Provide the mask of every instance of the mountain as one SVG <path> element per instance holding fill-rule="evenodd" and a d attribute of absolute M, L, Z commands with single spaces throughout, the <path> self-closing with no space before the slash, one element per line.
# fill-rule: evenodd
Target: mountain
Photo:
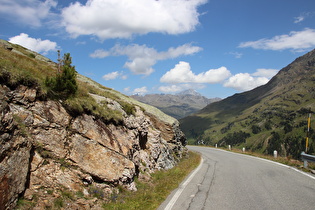
<path fill-rule="evenodd" d="M 281 70 L 266 84 L 249 91 L 233 95 L 221 101 L 210 104 L 195 114 L 186 117 L 180 120 L 181 127 L 191 145 L 202 139 L 206 144 L 224 146 L 230 145 L 238 147 L 245 147 L 249 150 L 272 154 L 273 150 L 277 150 L 282 155 L 298 158 L 301 151 L 306 149 L 305 142 L 308 113 L 314 111 L 315 101 L 315 50 L 314 50 L 298 58 Z M 309 133 L 310 140 L 309 145 L 309 153 L 314 152 L 315 146 L 314 142 L 315 136 L 312 128 Z"/>
<path fill-rule="evenodd" d="M 196 96 L 203 96 L 195 90 L 193 89 L 188 89 L 183 91 L 182 91 L 176 94 L 177 95 L 183 96 L 187 95 Z"/>
<path fill-rule="evenodd" d="M 139 95 L 132 95 L 131 97 L 137 100 L 142 102 L 156 107 L 165 113 L 177 119 L 179 119 L 189 115 L 198 111 L 203 108 L 207 105 L 216 101 L 222 100 L 218 98 L 209 99 L 203 96 L 196 91 L 191 89 L 189 89 L 176 94 L 177 95 L 167 94 L 148 94 L 143 96 Z"/>
<path fill-rule="evenodd" d="M 22 209 L 53 209 L 63 206 L 67 209 L 102 209 L 102 204 L 110 199 L 122 189 L 137 190 L 135 179 L 150 179 L 150 174 L 155 171 L 169 169 L 176 165 L 186 152 L 185 145 L 187 140 L 179 128 L 179 124 L 177 120 L 165 114 L 156 108 L 142 103 L 109 88 L 103 86 L 81 75 L 76 75 L 70 61 L 69 55 L 64 57 L 60 72 L 57 64 L 31 50 L 0 40 L 0 209 L 14 209 L 18 200 L 24 205 Z M 55 83 L 61 86 L 56 88 Z"/>

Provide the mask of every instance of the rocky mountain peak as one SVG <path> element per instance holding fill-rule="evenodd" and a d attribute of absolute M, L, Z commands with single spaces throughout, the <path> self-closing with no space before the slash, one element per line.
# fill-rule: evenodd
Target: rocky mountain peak
<path fill-rule="evenodd" d="M 210 99 L 206 98 L 196 91 L 192 89 L 189 89 L 174 95 L 172 94 L 149 94 L 142 96 L 136 95 L 130 96 L 133 98 L 144 103 L 151 105 L 156 107 L 165 113 L 177 119 L 180 119 L 191 114 L 196 112 L 200 110 L 209 104 L 213 102 L 221 100 L 220 98 L 216 98 Z"/>
<path fill-rule="evenodd" d="M 176 94 L 177 95 L 181 96 L 186 95 L 199 96 L 203 96 L 195 90 L 193 89 L 188 89 L 183 91 L 182 91 Z"/>

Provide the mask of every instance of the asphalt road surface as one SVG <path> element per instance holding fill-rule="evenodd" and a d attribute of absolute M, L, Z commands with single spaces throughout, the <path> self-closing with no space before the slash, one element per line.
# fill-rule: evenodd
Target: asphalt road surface
<path fill-rule="evenodd" d="M 295 209 L 303 210 L 307 209 L 311 210 L 315 210 L 315 177 L 306 173 L 300 172 L 296 169 L 270 161 L 245 155 L 225 151 L 213 148 L 203 147 L 195 147 L 189 146 L 188 148 L 193 151 L 197 151 L 201 153 L 203 158 L 202 162 L 198 168 L 190 174 L 179 187 L 167 199 L 159 208 L 159 210 L 165 209 L 180 210 L 191 209 L 189 210 L 202 209 L 227 210 L 232 209 L 243 210 L 248 209 L 252 210 L 257 209 L 261 210 L 264 209 L 282 209 L 286 210 Z"/>

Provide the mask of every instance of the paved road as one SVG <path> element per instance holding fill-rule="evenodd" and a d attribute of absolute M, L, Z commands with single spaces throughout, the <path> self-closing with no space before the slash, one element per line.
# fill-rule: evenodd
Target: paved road
<path fill-rule="evenodd" d="M 283 209 L 287 210 L 294 209 L 305 210 L 303 209 L 315 210 L 315 177 L 311 175 L 307 175 L 299 172 L 295 169 L 269 161 L 249 156 L 206 147 L 194 147 L 188 146 L 190 150 L 201 152 L 203 159 L 202 164 L 181 185 L 178 189 L 173 192 L 168 198 L 158 209 L 187 210 L 204 209 L 227 210 L 232 209 L 243 210 L 248 209 L 252 210 L 257 209 Z"/>

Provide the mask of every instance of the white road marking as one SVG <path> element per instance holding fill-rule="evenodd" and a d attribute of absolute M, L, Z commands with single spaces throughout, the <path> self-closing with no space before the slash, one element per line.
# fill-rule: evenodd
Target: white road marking
<path fill-rule="evenodd" d="M 306 176 L 315 180 L 315 176 L 309 174 L 298 169 L 291 166 L 286 165 L 278 162 L 262 158 L 249 155 L 237 153 L 232 152 L 220 149 L 215 149 L 218 150 L 225 152 L 232 153 L 238 155 L 244 156 L 252 158 L 257 159 L 271 163 L 281 166 L 286 168 L 291 169 Z"/>
<path fill-rule="evenodd" d="M 178 189 L 172 198 L 169 202 L 167 206 L 163 209 L 166 210 L 171 210 L 174 205 L 181 194 L 182 192 L 191 180 L 195 175 L 201 168 L 204 160 L 203 159 L 202 157 L 201 160 L 200 164 L 196 170 L 195 168 L 195 170 L 186 180 L 182 185 L 180 185 Z"/>

